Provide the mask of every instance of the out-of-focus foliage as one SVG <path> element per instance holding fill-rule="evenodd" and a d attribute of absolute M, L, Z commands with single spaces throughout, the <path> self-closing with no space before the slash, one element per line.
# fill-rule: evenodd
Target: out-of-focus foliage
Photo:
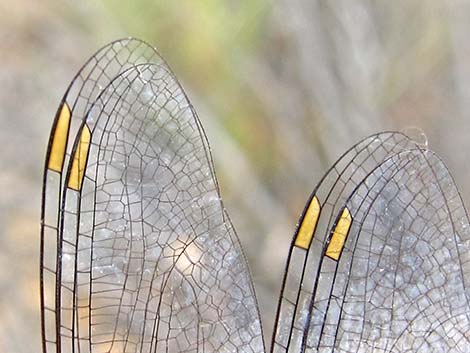
<path fill-rule="evenodd" d="M 470 1 L 410 0 L 384 1 L 344 0 L 328 2 L 318 0 L 182 1 L 66 1 L 0 0 L 0 138 L 2 145 L 0 157 L 2 193 L 0 203 L 0 351 L 21 353 L 39 350 L 38 275 L 39 207 L 42 166 L 49 128 L 59 100 L 72 76 L 87 57 L 100 46 L 113 39 L 130 35 L 140 37 L 155 45 L 166 59 L 184 85 L 208 133 L 225 202 L 241 238 L 253 272 L 267 335 L 270 331 L 288 245 L 298 216 L 309 193 L 329 165 L 347 148 L 361 137 L 380 130 L 417 126 L 425 132 L 433 149 L 443 156 L 454 175 L 466 201 L 470 201 L 470 184 L 466 182 L 470 169 L 466 152 L 470 146 L 470 40 Z"/>

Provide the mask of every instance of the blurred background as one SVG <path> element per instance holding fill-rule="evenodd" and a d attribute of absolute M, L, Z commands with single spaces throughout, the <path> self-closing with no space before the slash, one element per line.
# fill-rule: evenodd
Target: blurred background
<path fill-rule="evenodd" d="M 444 158 L 453 173 L 466 201 L 470 203 L 470 165 L 467 153 L 470 147 L 470 1 L 410 0 L 380 1 L 352 0 L 323 1 L 315 0 L 246 0 L 160 1 L 152 0 L 121 2 L 110 1 L 0 0 L 0 283 L 0 351 L 19 353 L 37 352 L 40 348 L 38 276 L 39 221 L 42 168 L 50 126 L 61 96 L 76 71 L 93 52 L 111 40 L 127 36 L 139 37 L 156 46 L 169 63 L 187 91 L 206 129 L 212 149 L 223 198 L 240 237 L 251 267 L 263 317 L 266 336 L 270 339 L 276 303 L 289 243 L 298 217 L 310 192 L 321 176 L 340 154 L 360 138 L 377 131 L 418 127 L 426 133 L 430 146 Z"/>

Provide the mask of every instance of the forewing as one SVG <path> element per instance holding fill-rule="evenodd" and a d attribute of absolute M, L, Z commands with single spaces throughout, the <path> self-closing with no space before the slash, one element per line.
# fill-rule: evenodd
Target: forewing
<path fill-rule="evenodd" d="M 305 331 L 305 327 L 297 323 L 304 321 L 308 312 L 322 261 L 323 248 L 340 209 L 351 193 L 370 171 L 376 168 L 384 159 L 393 154 L 411 148 L 416 148 L 416 144 L 404 134 L 396 132 L 386 132 L 370 136 L 359 142 L 344 154 L 328 171 L 313 191 L 301 216 L 291 244 L 278 308 L 276 324 L 273 334 L 272 351 L 277 352 L 299 352 Z"/>
<path fill-rule="evenodd" d="M 62 193 L 64 185 L 65 169 L 69 163 L 73 142 L 87 112 L 102 90 L 121 72 L 139 63 L 153 62 L 161 64 L 162 60 L 153 48 L 138 39 L 129 38 L 113 42 L 100 49 L 91 57 L 79 71 L 70 84 L 59 105 L 51 130 L 45 164 L 41 216 L 41 308 L 43 347 L 43 352 L 57 352 L 57 345 L 60 310 L 56 298 L 60 296 L 61 284 L 59 264 L 57 260 L 61 246 L 59 239 L 59 231 L 61 219 L 62 205 Z"/>
<path fill-rule="evenodd" d="M 198 119 L 179 84 L 165 65 L 138 65 L 122 73 L 105 88 L 91 108 L 77 135 L 68 170 L 64 192 L 63 240 L 61 281 L 64 288 L 71 288 L 70 295 L 62 295 L 62 326 L 71 327 L 72 335 L 61 334 L 61 350 L 70 351 L 75 347 L 86 352 L 216 352 L 225 351 L 264 352 L 260 320 L 249 272 L 234 231 L 221 202 L 207 143 Z"/>
<path fill-rule="evenodd" d="M 317 311 L 324 317 L 323 324 L 312 319 L 307 351 L 368 352 L 373 350 L 388 352 L 465 352 L 469 346 L 469 305 L 467 291 L 469 235 L 468 219 L 456 187 L 446 167 L 434 154 L 428 151 L 411 151 L 396 156 L 386 161 L 359 186 L 345 206 L 351 212 L 352 222 L 339 261 L 326 260 L 319 280 L 324 283 L 332 282 L 331 292 L 315 300 L 314 306 L 325 309 Z"/>
<path fill-rule="evenodd" d="M 353 190 L 341 206 L 321 248 L 320 261 L 313 291 L 309 295 L 309 307 L 295 323 L 303 334 L 297 345 L 296 352 L 465 352 L 469 345 L 469 306 L 467 293 L 468 255 L 470 237 L 468 218 L 456 187 L 447 169 L 439 158 L 429 150 L 411 149 L 393 154 L 379 163 Z"/>

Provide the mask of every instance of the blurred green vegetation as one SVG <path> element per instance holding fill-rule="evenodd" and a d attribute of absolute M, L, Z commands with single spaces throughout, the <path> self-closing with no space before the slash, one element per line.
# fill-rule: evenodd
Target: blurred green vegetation
<path fill-rule="evenodd" d="M 174 2 L 145 0 L 137 2 L 125 2 L 116 7 L 114 1 L 106 1 L 106 10 L 113 16 L 124 31 L 138 38 L 145 38 L 157 47 L 170 65 L 177 72 L 184 71 L 184 80 L 198 96 L 210 103 L 213 112 L 231 135 L 245 148 L 256 153 L 256 145 L 261 144 L 269 148 L 269 135 L 262 106 L 242 79 L 238 64 L 247 57 L 254 54 L 260 45 L 270 11 L 271 1 L 264 0 L 242 1 L 194 1 Z M 263 163 L 269 163 L 269 159 L 262 160 L 265 152 L 254 157 Z"/>

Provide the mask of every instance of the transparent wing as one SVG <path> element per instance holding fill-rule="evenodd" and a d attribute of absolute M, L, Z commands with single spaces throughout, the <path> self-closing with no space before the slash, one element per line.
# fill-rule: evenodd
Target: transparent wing
<path fill-rule="evenodd" d="M 263 352 L 264 348 L 258 310 L 249 271 L 233 228 L 222 205 L 206 139 L 198 119 L 182 89 L 166 65 L 161 62 L 154 64 L 138 64 L 120 72 L 99 94 L 79 128 L 73 146 L 62 193 L 63 212 L 59 224 L 60 259 L 57 274 L 61 290 L 57 291 L 55 301 L 59 303 L 57 351 L 104 352 Z"/>
<path fill-rule="evenodd" d="M 61 243 L 59 235 L 62 208 L 62 190 L 64 186 L 64 169 L 69 163 L 73 141 L 81 125 L 86 113 L 103 88 L 107 86 L 114 77 L 125 70 L 139 63 L 153 62 L 161 64 L 162 60 L 153 48 L 138 39 L 129 38 L 115 41 L 100 49 L 86 62 L 73 79 L 59 105 L 51 130 L 46 157 L 44 172 L 41 215 L 41 250 L 40 255 L 41 311 L 43 352 L 56 352 L 56 344 L 59 338 L 60 303 L 55 300 L 60 297 L 61 280 L 57 275 L 60 271 L 60 265 L 57 259 L 60 255 Z"/>
<path fill-rule="evenodd" d="M 336 201 L 334 221 L 325 228 L 320 227 L 325 203 L 318 203 L 317 227 L 310 245 L 304 252 L 318 254 L 314 261 L 313 286 L 301 289 L 294 316 L 288 317 L 282 309 L 278 327 L 292 329 L 292 337 L 286 339 L 279 328 L 275 337 L 274 351 L 309 352 L 463 352 L 468 350 L 469 308 L 465 279 L 468 272 L 468 249 L 470 237 L 466 213 L 452 178 L 443 163 L 431 151 L 403 146 L 381 159 L 342 197 Z M 302 232 L 302 226 L 309 218 L 308 210 L 296 235 L 296 240 Z M 295 267 L 291 259 L 288 277 Z M 297 242 L 292 251 L 297 252 L 301 243 Z M 291 288 L 287 282 L 284 294 Z M 348 177 L 343 183 L 352 183 Z M 284 302 L 290 298 L 284 295 Z"/>
<path fill-rule="evenodd" d="M 278 310 L 276 324 L 273 334 L 273 351 L 298 351 L 304 334 L 304 328 L 295 324 L 303 318 L 308 310 L 315 284 L 321 262 L 323 244 L 341 206 L 355 187 L 361 182 L 366 175 L 388 156 L 403 150 L 416 147 L 413 141 L 403 134 L 394 132 L 386 132 L 368 137 L 351 148 L 335 163 L 325 175 L 312 193 L 299 221 L 290 250 Z"/>

